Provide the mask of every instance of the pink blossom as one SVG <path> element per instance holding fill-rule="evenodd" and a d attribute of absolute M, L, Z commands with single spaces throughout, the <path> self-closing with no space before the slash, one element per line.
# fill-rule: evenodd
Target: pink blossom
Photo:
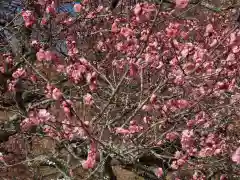
<path fill-rule="evenodd" d="M 86 18 L 91 19 L 92 19 L 96 16 L 95 12 L 90 12 L 86 17 Z"/>
<path fill-rule="evenodd" d="M 0 67 L 0 72 L 2 73 L 6 72 L 5 71 L 4 67 Z"/>
<path fill-rule="evenodd" d="M 63 24 L 67 25 L 71 25 L 74 21 L 74 18 L 70 17 L 66 19 L 63 21 Z"/>
<path fill-rule="evenodd" d="M 184 40 L 188 40 L 187 39 L 189 35 L 189 33 L 187 32 L 182 31 L 180 35 Z"/>
<path fill-rule="evenodd" d="M 236 164 L 240 164 L 240 147 L 238 148 L 237 149 L 233 154 L 232 157 L 232 161 L 236 163 Z"/>
<path fill-rule="evenodd" d="M 114 33 L 118 32 L 117 22 L 116 21 L 112 24 L 111 31 Z"/>
<path fill-rule="evenodd" d="M 122 134 L 123 135 L 130 134 L 130 131 L 128 129 L 120 128 L 122 127 L 117 127 L 115 130 L 116 134 Z"/>
<path fill-rule="evenodd" d="M 87 160 L 82 163 L 82 167 L 85 169 L 90 169 L 94 168 L 95 164 L 96 164 L 97 150 L 96 144 L 93 142 L 90 144 L 90 151 L 89 149 Z"/>
<path fill-rule="evenodd" d="M 87 93 L 84 97 L 84 104 L 91 106 L 92 106 L 94 102 L 93 98 L 91 94 Z"/>
<path fill-rule="evenodd" d="M 142 110 L 148 112 L 149 112 L 153 109 L 152 105 L 148 104 L 150 105 L 147 104 L 145 105 L 143 105 Z"/>
<path fill-rule="evenodd" d="M 168 27 L 166 29 L 167 37 L 171 38 L 175 38 L 179 33 L 180 29 L 178 28 L 180 28 L 180 24 L 176 23 L 170 23 Z"/>
<path fill-rule="evenodd" d="M 97 80 L 96 82 L 97 74 L 94 72 L 90 73 L 87 73 L 86 80 L 89 85 L 89 89 L 92 91 L 96 90 L 97 86 Z"/>
<path fill-rule="evenodd" d="M 117 127 L 115 130 L 116 134 L 127 135 L 128 135 L 140 132 L 142 129 L 143 131 L 143 127 L 135 124 L 131 124 L 128 128 Z"/>
<path fill-rule="evenodd" d="M 205 53 L 206 55 L 207 50 L 205 49 L 200 48 L 196 48 L 195 51 L 194 55 L 193 56 L 194 61 L 197 63 L 201 63 L 203 60 Z"/>
<path fill-rule="evenodd" d="M 212 47 L 216 46 L 218 42 L 217 39 L 213 39 L 209 45 L 211 47 Z"/>
<path fill-rule="evenodd" d="M 199 157 L 208 157 L 212 156 L 214 152 L 212 148 L 207 147 L 202 149 L 199 151 Z"/>
<path fill-rule="evenodd" d="M 80 58 L 79 59 L 79 60 L 82 64 L 83 65 L 86 67 L 89 65 L 89 62 L 87 61 L 88 60 L 83 57 L 82 57 Z"/>
<path fill-rule="evenodd" d="M 39 122 L 45 122 L 51 120 L 53 120 L 53 118 L 49 112 L 45 109 L 40 109 L 38 112 L 37 117 L 40 119 Z"/>
<path fill-rule="evenodd" d="M 240 52 L 240 46 L 233 46 L 232 48 L 232 52 L 235 54 L 239 52 Z"/>
<path fill-rule="evenodd" d="M 67 75 L 76 83 L 78 83 L 83 80 L 83 77 L 86 72 L 87 71 L 86 66 L 82 65 L 79 63 L 74 63 L 76 64 L 72 64 L 68 66 L 67 65 L 66 71 Z"/>
<path fill-rule="evenodd" d="M 181 159 L 179 158 L 183 155 L 181 151 L 176 151 L 174 157 L 178 159 Z"/>
<path fill-rule="evenodd" d="M 189 2 L 189 0 L 175 0 L 176 6 L 176 8 L 183 9 L 181 8 L 186 8 Z"/>
<path fill-rule="evenodd" d="M 81 11 L 83 7 L 81 4 L 74 4 L 74 11 L 78 13 L 81 12 Z"/>
<path fill-rule="evenodd" d="M 133 30 L 129 28 L 123 28 L 125 27 L 121 28 L 120 33 L 122 35 L 127 38 L 127 37 L 131 37 L 133 34 Z"/>
<path fill-rule="evenodd" d="M 55 2 L 53 0 L 52 3 L 48 5 L 47 5 L 46 9 L 46 13 L 54 15 L 56 12 Z"/>
<path fill-rule="evenodd" d="M 129 128 L 129 132 L 132 134 L 140 132 L 143 128 L 142 126 L 134 125 L 130 125 Z"/>
<path fill-rule="evenodd" d="M 140 14 L 142 9 L 140 4 L 139 3 L 137 4 L 136 5 L 134 9 L 134 14 L 137 16 Z"/>
<path fill-rule="evenodd" d="M 152 12 L 156 11 L 155 10 L 155 6 L 151 4 L 147 3 L 139 3 L 135 6 L 134 11 L 134 13 L 136 17 L 137 22 L 142 23 L 149 20 L 151 16 Z"/>
<path fill-rule="evenodd" d="M 166 139 L 172 142 L 173 141 L 178 138 L 179 134 L 176 132 L 171 132 L 166 134 Z"/>
<path fill-rule="evenodd" d="M 230 38 L 229 43 L 231 45 L 235 43 L 237 39 L 236 32 L 234 32 L 230 34 Z"/>
<path fill-rule="evenodd" d="M 158 178 L 162 177 L 163 175 L 163 169 L 159 167 L 160 168 L 157 168 L 155 173 Z"/>
<path fill-rule="evenodd" d="M 149 101 L 150 101 L 151 105 L 152 104 L 156 103 L 157 99 L 157 95 L 156 94 L 152 94 Z"/>
<path fill-rule="evenodd" d="M 8 81 L 8 89 L 10 92 L 14 92 L 15 90 L 15 86 L 17 82 L 17 80 L 11 80 L 13 81 Z"/>
<path fill-rule="evenodd" d="M 196 149 L 194 147 L 194 142 L 195 142 L 194 138 L 194 134 L 193 130 L 186 130 L 188 129 L 184 130 L 183 129 L 182 134 L 181 141 L 182 149 L 186 151 L 190 154 L 191 154 L 195 153 Z"/>
<path fill-rule="evenodd" d="M 45 51 L 45 59 L 48 61 L 52 61 L 57 59 L 57 58 L 56 54 L 50 51 Z"/>
<path fill-rule="evenodd" d="M 45 93 L 46 91 L 46 97 L 51 98 L 53 98 L 55 100 L 59 100 L 62 96 L 62 92 L 57 88 L 56 88 L 50 84 L 47 84 L 46 89 Z"/>
<path fill-rule="evenodd" d="M 5 54 L 2 56 L 6 57 L 5 60 L 5 62 L 10 64 L 13 63 L 13 59 L 12 55 L 8 54 Z"/>
<path fill-rule="evenodd" d="M 228 55 L 226 61 L 234 61 L 236 57 L 235 54 L 231 53 L 229 54 Z"/>
<path fill-rule="evenodd" d="M 206 178 L 202 173 L 201 174 L 197 172 L 199 171 L 195 171 L 192 177 L 192 180 L 205 180 Z"/>
<path fill-rule="evenodd" d="M 183 109 L 187 108 L 190 104 L 187 100 L 181 99 L 176 101 L 176 105 L 179 109 Z"/>
<path fill-rule="evenodd" d="M 54 88 L 52 92 L 52 97 L 54 100 L 58 100 L 62 97 L 62 93 L 58 88 Z"/>
<path fill-rule="evenodd" d="M 174 169 L 178 169 L 180 167 L 177 165 L 177 161 L 173 161 L 171 165 L 171 168 Z"/>
<path fill-rule="evenodd" d="M 45 52 L 43 49 L 41 49 L 37 52 L 36 56 L 38 61 L 44 61 L 46 59 Z"/>
<path fill-rule="evenodd" d="M 184 165 L 186 162 L 186 160 L 184 159 L 178 159 L 177 161 L 177 165 L 180 167 Z"/>
<path fill-rule="evenodd" d="M 181 52 L 182 57 L 185 58 L 188 56 L 190 49 L 187 47 L 185 47 Z"/>
<path fill-rule="evenodd" d="M 46 123 L 52 121 L 50 122 L 55 122 L 55 117 L 50 114 L 46 109 L 39 109 L 38 112 L 30 112 L 28 118 L 25 118 L 21 123 L 21 127 L 23 131 L 27 130 L 33 126 Z"/>
<path fill-rule="evenodd" d="M 17 79 L 21 77 L 25 77 L 26 76 L 26 72 L 25 69 L 21 68 L 18 68 L 12 75 L 13 78 Z"/>
<path fill-rule="evenodd" d="M 181 75 L 179 75 L 175 77 L 174 82 L 176 85 L 183 85 L 185 82 L 184 77 Z"/>
<path fill-rule="evenodd" d="M 43 17 L 41 20 L 41 25 L 45 26 L 46 25 L 48 21 L 46 17 Z"/>
<path fill-rule="evenodd" d="M 34 13 L 32 11 L 28 10 L 24 11 L 23 10 L 22 15 L 23 19 L 25 23 L 26 28 L 27 27 L 30 27 L 34 24 L 36 20 L 34 16 Z"/>
<path fill-rule="evenodd" d="M 214 32 L 213 25 L 212 24 L 208 24 L 206 27 L 205 33 L 204 36 L 208 36 L 212 33 Z"/>
<path fill-rule="evenodd" d="M 156 144 L 158 146 L 160 146 L 164 144 L 163 140 L 159 140 Z"/>

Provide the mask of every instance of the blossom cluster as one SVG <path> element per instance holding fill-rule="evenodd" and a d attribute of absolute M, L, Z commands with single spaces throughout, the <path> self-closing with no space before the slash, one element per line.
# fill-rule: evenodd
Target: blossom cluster
<path fill-rule="evenodd" d="M 206 179 L 206 173 L 211 160 L 228 162 L 225 157 L 229 156 L 234 167 L 240 163 L 240 155 L 239 140 L 234 129 L 240 129 L 235 125 L 239 119 L 239 80 L 240 32 L 239 28 L 231 28 L 229 21 L 219 14 L 206 17 L 206 21 L 201 22 L 201 18 L 173 18 L 178 11 L 182 11 L 192 4 L 187 0 L 176 0 L 174 11 L 159 11 L 159 4 L 145 2 L 136 4 L 127 15 L 123 13 L 114 13 L 102 6 L 93 9 L 87 0 L 73 6 L 78 17 L 63 16 L 59 23 L 53 19 L 60 17 L 56 9 L 55 1 L 40 0 L 39 3 L 43 11 L 40 22 L 37 21 L 34 12 L 27 10 L 22 13 L 25 24 L 30 29 L 35 23 L 43 32 L 29 39 L 29 43 L 34 50 L 34 59 L 26 65 L 15 68 L 7 82 L 9 91 L 15 92 L 15 84 L 21 79 L 28 86 L 51 101 L 46 108 L 40 102 L 37 107 L 28 111 L 28 117 L 23 119 L 20 125 L 23 131 L 28 131 L 34 126 L 41 127 L 46 135 L 58 140 L 69 140 L 80 139 L 91 142 L 87 158 L 82 164 L 83 169 L 93 169 L 96 165 L 99 148 L 116 147 L 124 158 L 129 159 L 136 156 L 132 154 L 136 152 L 140 154 L 150 151 L 152 147 L 162 149 L 163 157 L 169 157 L 170 168 L 177 172 L 185 168 L 193 169 L 192 180 Z M 17 64 L 9 53 L 5 58 L 5 66 L 1 63 L 0 72 L 5 73 Z M 167 169 L 158 166 L 154 171 L 155 175 L 159 178 L 165 176 Z M 64 41 L 66 53 L 54 47 L 60 39 Z M 213 167 L 221 172 L 228 171 L 224 165 L 217 163 Z M 46 42 L 39 37 L 49 35 L 50 29 L 52 34 L 48 38 L 52 42 Z M 224 173 L 220 179 L 226 178 Z"/>

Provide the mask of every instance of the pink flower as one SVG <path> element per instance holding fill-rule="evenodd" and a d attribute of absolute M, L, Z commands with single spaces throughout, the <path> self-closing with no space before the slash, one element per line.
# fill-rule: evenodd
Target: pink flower
<path fill-rule="evenodd" d="M 52 92 L 52 97 L 54 100 L 58 100 L 62 97 L 62 93 L 58 88 L 54 88 Z"/>
<path fill-rule="evenodd" d="M 232 52 L 235 53 L 236 53 L 240 52 L 240 46 L 233 46 L 232 48 Z"/>
<path fill-rule="evenodd" d="M 125 27 L 121 28 L 120 33 L 122 35 L 125 37 L 131 37 L 133 34 L 133 30 L 129 28 L 123 28 Z"/>
<path fill-rule="evenodd" d="M 81 4 L 75 4 L 74 7 L 74 11 L 78 13 L 81 12 L 81 11 L 83 7 Z"/>
<path fill-rule="evenodd" d="M 26 72 L 25 69 L 21 68 L 18 68 L 12 75 L 13 78 L 18 79 L 18 78 L 26 76 Z"/>
<path fill-rule="evenodd" d="M 51 98 L 55 100 L 59 100 L 62 96 L 62 92 L 57 88 L 53 87 L 51 84 L 47 84 L 46 89 L 45 93 L 46 91 L 46 97 Z"/>
<path fill-rule="evenodd" d="M 45 59 L 48 61 L 52 61 L 56 59 L 57 59 L 57 58 L 56 54 L 50 51 L 45 51 Z"/>
<path fill-rule="evenodd" d="M 56 10 L 52 5 L 48 5 L 46 8 L 46 12 L 49 14 L 55 14 L 56 12 Z"/>
<path fill-rule="evenodd" d="M 137 16 L 141 13 L 142 9 L 140 4 L 139 3 L 137 4 L 136 5 L 134 9 L 134 14 Z"/>
<path fill-rule="evenodd" d="M 157 168 L 155 173 L 158 178 L 162 177 L 163 173 L 163 169 L 159 167 L 160 168 Z"/>
<path fill-rule="evenodd" d="M 21 123 L 21 127 L 23 131 L 27 130 L 33 126 L 45 123 L 51 121 L 51 122 L 55 122 L 55 117 L 50 114 L 46 109 L 40 109 L 37 113 L 31 112 L 28 117 L 29 118 L 25 118 Z"/>
<path fill-rule="evenodd" d="M 71 17 L 70 17 L 66 19 L 62 22 L 67 25 L 71 25 L 73 23 L 74 19 Z"/>
<path fill-rule="evenodd" d="M 181 167 L 182 166 L 186 163 L 186 160 L 184 159 L 178 159 L 177 161 L 177 165 Z"/>
<path fill-rule="evenodd" d="M 128 129 L 120 128 L 122 127 L 117 127 L 115 130 L 116 134 L 122 134 L 123 135 L 130 134 L 129 130 Z"/>
<path fill-rule="evenodd" d="M 208 45 L 211 47 L 215 47 L 213 46 L 217 45 L 218 42 L 217 39 L 213 39 L 213 41 Z"/>
<path fill-rule="evenodd" d="M 149 112 L 153 109 L 152 105 L 143 105 L 142 110 L 148 112 Z"/>
<path fill-rule="evenodd" d="M 188 107 L 189 106 L 189 102 L 187 100 L 181 99 L 182 100 L 177 100 L 176 104 L 179 109 L 184 109 Z"/>
<path fill-rule="evenodd" d="M 37 115 L 38 118 L 40 119 L 39 122 L 46 122 L 50 120 L 54 119 L 46 109 L 40 109 Z"/>
<path fill-rule="evenodd" d="M 46 59 L 45 55 L 45 51 L 42 49 L 41 49 L 37 52 L 36 56 L 38 61 L 44 61 Z"/>
<path fill-rule="evenodd" d="M 94 168 L 95 164 L 96 164 L 96 160 L 97 152 L 96 144 L 92 142 L 90 146 L 90 151 L 89 149 L 87 160 L 82 163 L 82 167 L 85 169 L 90 169 Z"/>
<path fill-rule="evenodd" d="M 183 155 L 181 151 L 176 151 L 174 157 L 178 159 L 181 159 L 179 158 Z"/>
<path fill-rule="evenodd" d="M 89 106 L 93 105 L 94 101 L 92 95 L 88 93 L 84 96 L 84 104 L 89 105 Z"/>
<path fill-rule="evenodd" d="M 15 91 L 15 87 L 17 82 L 17 80 L 11 80 L 13 81 L 9 81 L 8 84 L 8 90 L 14 92 Z"/>
<path fill-rule="evenodd" d="M 189 0 L 175 0 L 176 6 L 176 8 L 183 9 L 181 8 L 186 8 L 189 2 Z"/>
<path fill-rule="evenodd" d="M 25 10 L 27 11 L 23 11 L 22 14 L 23 19 L 25 23 L 25 25 L 26 27 L 30 27 L 34 24 L 36 19 L 35 18 L 33 12 L 29 10 Z"/>
<path fill-rule="evenodd" d="M 173 141 L 178 138 L 179 134 L 176 132 L 171 132 L 166 134 L 166 139 L 172 142 Z"/>
<path fill-rule="evenodd" d="M 194 134 L 193 130 L 186 130 L 188 129 L 184 130 L 183 129 L 182 134 L 181 141 L 182 149 L 186 151 L 190 154 L 194 153 L 195 152 L 194 143 L 195 142 L 194 138 Z"/>
<path fill-rule="evenodd" d="M 4 67 L 0 67 L 0 72 L 3 73 L 5 72 Z"/>
<path fill-rule="evenodd" d="M 144 127 L 136 125 L 133 125 L 129 126 L 129 132 L 132 134 L 140 132 L 143 128 Z"/>
<path fill-rule="evenodd" d="M 173 38 L 177 36 L 179 33 L 180 29 L 178 28 L 180 28 L 180 24 L 176 23 L 170 23 L 168 27 L 166 29 L 167 37 Z"/>
<path fill-rule="evenodd" d="M 213 27 L 213 25 L 212 24 L 208 24 L 206 27 L 205 33 L 204 36 L 208 36 L 212 33 L 214 32 Z"/>
<path fill-rule="evenodd" d="M 188 47 L 184 47 L 184 48 L 181 52 L 182 57 L 185 58 L 188 56 L 190 49 Z"/>
<path fill-rule="evenodd" d="M 240 163 L 240 146 L 234 153 L 232 156 L 232 161 L 239 165 Z"/>
<path fill-rule="evenodd" d="M 41 25 L 43 25 L 43 26 L 47 24 L 47 18 L 43 17 L 41 20 Z"/>
<path fill-rule="evenodd" d="M 231 45 L 235 43 L 237 39 L 236 32 L 234 32 L 230 34 L 230 38 L 229 43 Z"/>
<path fill-rule="evenodd" d="M 150 98 L 150 103 L 154 104 L 155 102 L 156 104 L 157 98 L 156 94 L 152 94 Z"/>
<path fill-rule="evenodd" d="M 112 25 L 111 30 L 113 33 L 119 32 L 118 31 L 117 23 L 115 21 Z"/>

